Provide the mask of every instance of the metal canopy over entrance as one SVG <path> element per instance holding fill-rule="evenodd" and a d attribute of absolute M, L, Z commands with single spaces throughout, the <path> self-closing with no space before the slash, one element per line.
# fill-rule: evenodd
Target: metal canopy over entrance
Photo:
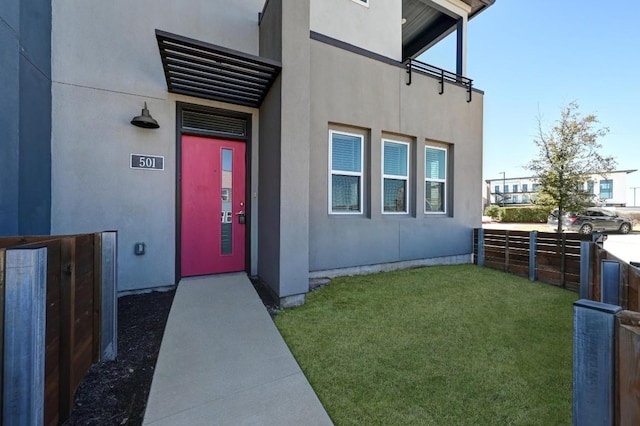
<path fill-rule="evenodd" d="M 170 33 L 156 29 L 156 36 L 169 92 L 176 93 L 251 107 L 259 107 L 281 70 L 281 63 L 268 59 Z"/>

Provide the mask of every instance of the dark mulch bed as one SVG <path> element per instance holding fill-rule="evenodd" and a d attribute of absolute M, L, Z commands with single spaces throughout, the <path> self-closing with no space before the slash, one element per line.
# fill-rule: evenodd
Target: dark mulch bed
<path fill-rule="evenodd" d="M 144 294 L 125 296 L 118 299 L 118 355 L 116 361 L 94 364 L 76 392 L 73 411 L 71 416 L 63 425 L 141 425 L 143 419 L 154 370 L 171 304 L 176 290 L 164 292 L 153 292 Z M 254 287 L 272 317 L 277 314 L 278 308 L 267 290 L 259 282 L 253 281 Z"/>
<path fill-rule="evenodd" d="M 168 291 L 126 296 L 118 298 L 118 353 L 117 360 L 93 365 L 76 392 L 73 411 L 71 416 L 63 425 L 140 425 L 142 422 L 155 366 L 166 322 L 175 291 Z"/>

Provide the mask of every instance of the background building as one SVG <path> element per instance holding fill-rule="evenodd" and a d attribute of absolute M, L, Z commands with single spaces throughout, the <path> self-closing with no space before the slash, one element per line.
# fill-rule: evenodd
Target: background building
<path fill-rule="evenodd" d="M 535 200 L 538 187 L 537 182 L 533 177 L 523 177 L 509 178 L 505 177 L 495 179 L 490 179 L 485 181 L 488 204 L 509 206 L 520 205 L 530 205 Z M 626 177 L 637 170 L 621 170 L 607 173 L 606 176 L 595 174 L 584 184 L 582 189 L 592 194 L 594 203 L 601 206 L 620 207 L 627 207 L 627 190 Z"/>

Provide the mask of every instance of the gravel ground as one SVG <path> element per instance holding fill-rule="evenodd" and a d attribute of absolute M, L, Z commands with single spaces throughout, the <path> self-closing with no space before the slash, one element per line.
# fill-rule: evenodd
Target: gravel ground
<path fill-rule="evenodd" d="M 67 426 L 76 425 L 141 425 L 164 330 L 175 291 L 155 292 L 126 296 L 118 298 L 118 356 L 116 361 L 94 364 L 76 392 L 72 416 L 63 424 Z M 278 313 L 278 307 L 269 294 L 259 283 L 254 282 L 254 287 L 272 317 Z"/>
<path fill-rule="evenodd" d="M 142 422 L 156 362 L 166 322 L 175 291 L 167 291 L 125 296 L 118 299 L 118 331 L 119 335 L 117 360 L 93 365 L 76 392 L 73 411 L 71 416 L 63 425 L 140 425 Z"/>

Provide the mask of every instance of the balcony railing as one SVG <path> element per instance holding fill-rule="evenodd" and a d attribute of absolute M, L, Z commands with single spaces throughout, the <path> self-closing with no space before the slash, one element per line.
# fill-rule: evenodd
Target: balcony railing
<path fill-rule="evenodd" d="M 451 83 L 467 88 L 467 102 L 471 102 L 472 98 L 472 92 L 473 80 L 463 76 L 423 62 L 412 59 L 408 59 L 405 63 L 407 74 L 407 85 L 410 85 L 412 81 L 412 73 L 417 72 L 421 74 L 428 75 L 438 78 L 440 86 L 439 93 L 441 96 L 444 92 L 445 82 Z"/>

